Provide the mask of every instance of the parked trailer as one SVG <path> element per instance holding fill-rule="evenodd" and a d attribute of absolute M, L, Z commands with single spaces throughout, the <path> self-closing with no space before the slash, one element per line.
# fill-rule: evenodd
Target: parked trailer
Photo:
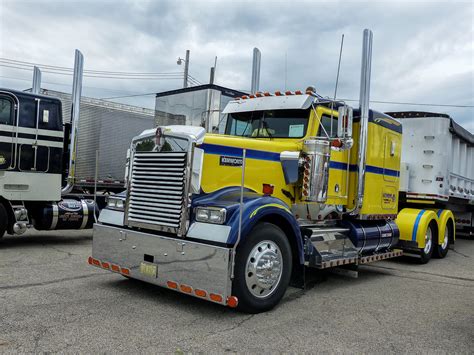
<path fill-rule="evenodd" d="M 115 191 L 122 191 L 124 187 L 124 173 L 126 161 L 126 154 L 131 139 L 143 131 L 154 127 L 154 110 L 97 99 L 82 97 L 81 102 L 78 132 L 75 187 L 78 190 L 87 190 L 92 191 L 95 185 L 96 150 L 99 152 L 99 156 L 97 176 L 97 187 L 102 190 Z M 42 94 L 58 98 L 62 101 L 62 112 L 65 119 L 64 123 L 70 126 L 71 108 L 71 95 L 57 91 L 42 89 Z"/>
<path fill-rule="evenodd" d="M 222 134 L 206 133 L 205 128 L 185 126 L 163 126 L 144 132 L 132 140 L 126 196 L 116 198 L 102 211 L 94 228 L 92 255 L 87 261 L 92 265 L 213 302 L 251 312 L 267 311 L 279 303 L 289 285 L 304 286 L 305 268 L 323 269 L 341 267 L 357 270 L 358 265 L 400 256 L 406 248 L 424 264 L 433 256 L 443 258 L 454 241 L 454 218 L 451 211 L 405 208 L 399 204 L 400 169 L 402 145 L 402 124 L 388 115 L 369 109 L 369 100 L 372 33 L 365 29 L 364 34 L 359 109 L 354 109 L 342 102 L 323 98 L 310 87 L 306 91 L 265 93 L 257 92 L 230 101 L 224 110 L 225 130 Z"/>
<path fill-rule="evenodd" d="M 474 135 L 455 122 L 449 115 L 440 113 L 408 111 L 388 112 L 390 116 L 396 118 L 401 122 L 406 133 L 403 135 L 402 152 L 401 184 L 400 189 L 403 193 L 401 203 L 407 206 L 414 206 L 435 209 L 447 209 L 453 211 L 456 225 L 456 232 L 466 235 L 473 235 L 474 231 Z"/>

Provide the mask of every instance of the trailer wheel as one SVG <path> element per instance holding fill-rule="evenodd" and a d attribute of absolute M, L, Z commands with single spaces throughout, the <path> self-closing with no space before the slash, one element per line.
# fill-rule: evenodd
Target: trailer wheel
<path fill-rule="evenodd" d="M 420 257 L 421 255 L 420 262 L 421 264 L 425 264 L 429 262 L 433 253 L 434 245 L 434 241 L 435 229 L 432 221 L 428 226 L 425 233 L 425 247 L 421 249 L 420 250 Z"/>
<path fill-rule="evenodd" d="M 8 225 L 8 217 L 7 212 L 3 204 L 1 202 L 0 204 L 0 237 L 1 239 L 4 235 L 7 229 Z"/>
<path fill-rule="evenodd" d="M 447 255 L 449 248 L 450 239 L 451 237 L 450 232 L 450 228 L 449 223 L 448 223 L 445 228 L 445 236 L 444 240 L 442 244 L 438 244 L 438 238 L 436 238 L 435 242 L 436 242 L 433 253 L 435 257 L 439 258 L 443 258 Z"/>
<path fill-rule="evenodd" d="M 238 298 L 238 309 L 244 312 L 251 313 L 257 313 L 269 310 L 278 304 L 287 289 L 290 280 L 292 268 L 292 256 L 291 247 L 285 234 L 279 227 L 267 222 L 256 225 L 242 245 L 238 247 L 235 263 L 234 278 L 232 289 L 232 294 Z"/>

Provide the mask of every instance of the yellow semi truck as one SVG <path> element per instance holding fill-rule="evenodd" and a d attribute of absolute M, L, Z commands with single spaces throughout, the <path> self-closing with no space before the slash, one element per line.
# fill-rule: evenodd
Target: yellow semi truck
<path fill-rule="evenodd" d="M 209 134 L 201 127 L 167 126 L 145 131 L 131 142 L 126 194 L 111 197 L 94 228 L 92 256 L 88 260 L 91 265 L 220 304 L 238 308 L 246 312 L 261 312 L 271 309 L 280 301 L 289 285 L 304 286 L 304 268 L 326 269 L 334 267 L 355 269 L 358 265 L 399 256 L 406 250 L 425 264 L 433 255 L 443 258 L 454 241 L 454 217 L 450 211 L 399 207 L 400 160 L 402 141 L 402 125 L 393 118 L 369 108 L 372 32 L 365 29 L 363 43 L 360 107 L 355 110 L 343 102 L 323 98 L 311 87 L 303 92 L 259 92 L 230 101 L 224 110 L 226 125 L 224 134 Z"/>

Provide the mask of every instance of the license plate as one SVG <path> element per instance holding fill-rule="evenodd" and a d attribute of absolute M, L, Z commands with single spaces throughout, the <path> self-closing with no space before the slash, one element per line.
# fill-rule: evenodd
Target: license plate
<path fill-rule="evenodd" d="M 140 269 L 139 269 L 141 274 L 154 278 L 158 278 L 157 277 L 158 266 L 154 264 L 143 262 L 142 261 L 140 265 Z"/>

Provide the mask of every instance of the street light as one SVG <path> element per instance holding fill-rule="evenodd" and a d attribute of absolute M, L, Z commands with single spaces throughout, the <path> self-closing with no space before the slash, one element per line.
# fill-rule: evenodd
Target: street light
<path fill-rule="evenodd" d="M 188 86 L 188 78 L 189 62 L 190 50 L 186 50 L 186 57 L 187 58 L 183 59 L 179 57 L 178 56 L 177 65 L 182 65 L 183 61 L 185 65 L 184 70 L 184 75 L 183 88 L 187 88 Z"/>

